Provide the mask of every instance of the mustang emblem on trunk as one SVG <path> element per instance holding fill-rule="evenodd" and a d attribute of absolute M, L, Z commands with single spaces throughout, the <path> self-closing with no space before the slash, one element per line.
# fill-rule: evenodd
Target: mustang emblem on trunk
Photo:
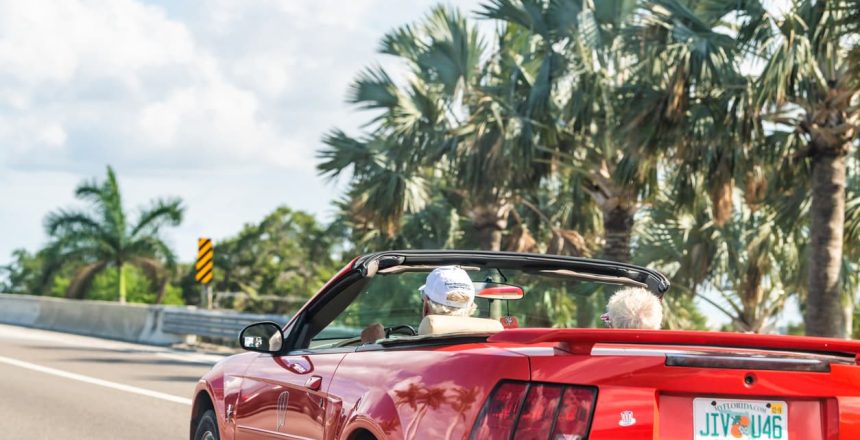
<path fill-rule="evenodd" d="M 628 410 L 620 413 L 621 417 L 619 424 L 620 426 L 625 427 L 634 425 L 637 422 L 633 415 L 633 411 Z"/>

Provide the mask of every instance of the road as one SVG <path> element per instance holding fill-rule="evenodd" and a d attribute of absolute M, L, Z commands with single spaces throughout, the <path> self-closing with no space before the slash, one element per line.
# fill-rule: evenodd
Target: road
<path fill-rule="evenodd" d="M 50 439 L 54 438 L 96 440 L 107 439 L 152 440 L 187 439 L 191 399 L 195 383 L 220 357 L 216 356 L 5 325 L 0 325 L 0 438 L 7 440 Z"/>

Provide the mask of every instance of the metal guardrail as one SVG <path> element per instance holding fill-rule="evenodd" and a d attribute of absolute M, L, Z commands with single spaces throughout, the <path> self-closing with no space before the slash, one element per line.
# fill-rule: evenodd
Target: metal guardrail
<path fill-rule="evenodd" d="M 284 326 L 290 318 L 285 315 L 262 315 L 213 311 L 207 310 L 179 309 L 165 308 L 162 313 L 162 331 L 173 334 L 192 335 L 213 338 L 234 339 L 238 338 L 239 332 L 246 326 L 255 322 L 264 321 L 272 321 Z"/>

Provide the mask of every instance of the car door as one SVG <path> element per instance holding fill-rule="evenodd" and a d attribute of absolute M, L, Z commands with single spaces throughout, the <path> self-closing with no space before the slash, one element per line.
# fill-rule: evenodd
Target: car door
<path fill-rule="evenodd" d="M 277 356 L 262 354 L 253 361 L 243 380 L 238 400 L 236 415 L 236 438 L 241 440 L 252 439 L 323 439 L 325 434 L 326 412 L 331 403 L 325 393 L 337 367 L 346 353 L 329 351 L 324 353 L 292 354 Z"/>

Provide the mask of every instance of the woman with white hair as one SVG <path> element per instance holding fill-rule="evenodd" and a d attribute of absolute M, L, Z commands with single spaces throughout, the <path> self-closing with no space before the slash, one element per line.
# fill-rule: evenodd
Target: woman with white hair
<path fill-rule="evenodd" d="M 608 302 L 607 311 L 601 318 L 608 327 L 624 329 L 648 329 L 657 330 L 661 328 L 663 313 L 661 300 L 648 290 L 641 288 L 625 288 L 615 293 Z"/>

